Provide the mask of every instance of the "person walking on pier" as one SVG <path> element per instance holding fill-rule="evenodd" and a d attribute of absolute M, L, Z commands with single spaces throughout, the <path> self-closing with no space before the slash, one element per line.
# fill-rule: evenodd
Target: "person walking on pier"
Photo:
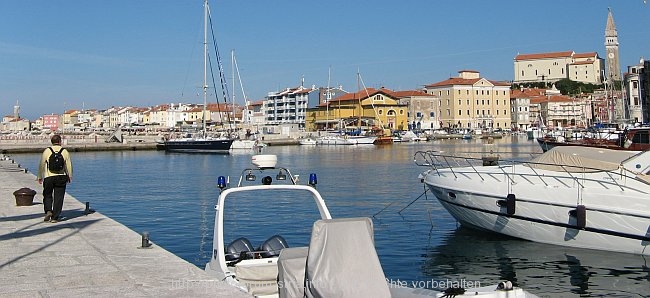
<path fill-rule="evenodd" d="M 52 145 L 44 150 L 40 160 L 38 174 L 37 178 L 39 183 L 43 185 L 43 199 L 45 216 L 44 221 L 48 221 L 53 223 L 58 222 L 62 210 L 66 187 L 72 180 L 73 167 L 69 152 L 61 146 L 61 136 L 56 134 L 51 137 Z"/>

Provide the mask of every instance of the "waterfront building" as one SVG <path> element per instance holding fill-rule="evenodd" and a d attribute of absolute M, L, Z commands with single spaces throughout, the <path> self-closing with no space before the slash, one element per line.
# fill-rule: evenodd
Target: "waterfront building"
<path fill-rule="evenodd" d="M 412 90 L 410 91 L 396 91 L 392 93 L 398 99 L 399 103 L 406 105 L 408 108 L 407 116 L 408 118 L 407 127 L 398 127 L 399 131 L 404 129 L 417 131 L 426 130 L 436 130 L 442 128 L 440 116 L 440 100 L 435 96 L 419 90 Z"/>
<path fill-rule="evenodd" d="M 643 122 L 646 123 L 650 122 L 650 61 L 644 61 L 643 65 L 644 65 L 643 69 L 640 74 L 641 94 L 642 108 Z"/>
<path fill-rule="evenodd" d="M 643 77 L 642 74 L 644 70 L 644 61 L 642 58 L 639 64 L 632 66 L 628 66 L 628 70 L 624 75 L 625 105 L 627 108 L 625 111 L 625 118 L 634 123 L 648 122 L 647 112 L 648 108 L 643 100 L 645 91 L 642 87 L 643 82 L 642 81 Z"/>
<path fill-rule="evenodd" d="M 540 114 L 540 119 L 543 119 L 545 126 L 549 128 L 586 128 L 592 124 L 587 120 L 590 119 L 590 107 L 587 101 L 579 98 L 571 97 L 559 94 L 547 94 L 544 96 L 540 96 L 531 98 L 531 106 L 536 106 Z"/>
<path fill-rule="evenodd" d="M 566 51 L 562 52 L 555 52 L 528 54 L 519 54 L 514 59 L 514 84 L 536 82 L 552 83 L 564 79 L 569 79 L 573 81 L 598 85 L 603 84 L 604 80 L 603 74 L 605 69 L 603 59 L 599 57 L 597 52 L 581 53 L 576 53 L 572 51 Z"/>
<path fill-rule="evenodd" d="M 249 125 L 256 126 L 260 126 L 265 124 L 265 117 L 263 109 L 264 104 L 263 100 L 253 102 L 249 102 L 247 109 L 248 116 L 247 120 Z"/>
<path fill-rule="evenodd" d="M 58 131 L 60 126 L 60 115 L 55 114 L 52 114 L 48 115 L 44 115 L 40 118 L 44 119 L 42 121 L 42 129 L 48 129 L 52 131 Z"/>
<path fill-rule="evenodd" d="M 30 131 L 31 127 L 30 126 L 30 122 L 28 119 L 12 116 L 4 116 L 0 125 L 0 131 L 7 132 L 15 132 Z"/>
<path fill-rule="evenodd" d="M 511 91 L 510 99 L 511 117 L 511 128 L 514 130 L 524 131 L 529 128 L 537 126 L 541 124 L 539 120 L 539 106 L 534 106 L 531 110 L 531 98 L 546 97 L 546 90 L 537 88 L 519 88 Z"/>
<path fill-rule="evenodd" d="M 304 128 L 305 124 L 305 114 L 310 102 L 314 107 L 319 101 L 319 90 L 314 87 L 310 88 L 306 88 L 302 85 L 294 88 L 287 88 L 281 91 L 268 93 L 264 102 L 263 109 L 265 116 L 265 124 L 271 125 L 288 124 L 298 124 L 299 128 Z"/>
<path fill-rule="evenodd" d="M 377 89 L 371 88 L 367 88 L 354 93 L 346 93 L 323 103 L 313 108 L 309 108 L 306 114 L 305 130 L 310 131 L 333 129 L 357 128 L 368 129 L 375 127 L 385 129 L 398 129 L 399 127 L 406 128 L 408 124 L 408 120 L 407 116 L 408 106 L 399 102 L 399 98 L 394 91 L 384 88 Z"/>
<path fill-rule="evenodd" d="M 480 77 L 480 72 L 471 70 L 461 70 L 458 77 L 453 77 L 446 80 L 430 84 L 425 86 L 426 93 L 435 96 L 439 99 L 440 114 L 439 118 L 442 126 L 449 128 L 456 128 L 479 129 L 507 128 L 511 128 L 510 103 L 510 84 L 506 82 L 493 81 Z"/>

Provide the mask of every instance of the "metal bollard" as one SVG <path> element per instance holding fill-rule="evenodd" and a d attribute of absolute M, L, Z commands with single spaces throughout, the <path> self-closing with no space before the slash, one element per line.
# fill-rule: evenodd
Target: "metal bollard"
<path fill-rule="evenodd" d="M 149 233 L 145 231 L 145 232 L 142 233 L 142 241 L 140 249 L 141 248 L 150 248 L 152 244 L 150 242 L 149 237 Z"/>

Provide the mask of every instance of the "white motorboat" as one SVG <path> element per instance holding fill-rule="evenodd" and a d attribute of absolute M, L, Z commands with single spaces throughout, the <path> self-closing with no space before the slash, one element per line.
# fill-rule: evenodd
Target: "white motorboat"
<path fill-rule="evenodd" d="M 439 297 L 446 295 L 481 297 L 536 297 L 520 288 L 513 287 L 511 282 L 505 281 L 496 285 L 474 288 L 464 288 L 451 286 L 443 292 L 419 288 L 409 288 L 402 284 L 389 281 L 384 274 L 374 246 L 373 221 L 369 218 L 348 218 L 332 219 L 324 200 L 316 188 L 317 179 L 315 174 L 310 174 L 308 185 L 298 185 L 298 175 L 294 176 L 288 169 L 276 166 L 277 159 L 276 155 L 256 155 L 251 158 L 255 167 L 243 170 L 236 187 L 229 187 L 228 179 L 223 175 L 218 178 L 218 186 L 221 190 L 216 206 L 212 256 L 205 269 L 217 279 L 256 297 Z M 317 218 L 306 227 L 282 226 L 279 219 L 288 219 L 292 224 L 304 215 L 287 204 L 297 204 L 300 208 L 311 206 Z M 232 235 L 232 231 L 238 231 L 242 226 L 251 227 L 253 233 L 259 233 L 261 225 L 271 236 L 259 246 L 254 246 L 249 235 Z M 288 236 L 296 237 L 296 231 L 305 231 L 305 245 L 289 246 Z M 257 218 L 252 211 L 256 207 L 273 214 L 269 217 Z M 244 201 L 245 216 L 233 216 L 239 201 Z M 259 184 L 253 184 L 258 176 L 264 176 Z M 252 199 L 253 204 L 248 203 L 247 199 Z"/>
<path fill-rule="evenodd" d="M 299 144 L 302 145 L 315 145 L 317 144 L 317 140 L 316 139 L 311 137 L 306 137 L 308 138 L 300 138 L 299 140 Z"/>
<path fill-rule="evenodd" d="M 374 144 L 377 138 L 376 136 L 347 136 L 348 140 L 354 144 L 361 145 L 369 145 Z"/>
<path fill-rule="evenodd" d="M 336 135 L 329 135 L 325 136 L 322 136 L 317 139 L 317 143 L 320 145 L 355 145 L 356 143 L 354 142 L 346 136 Z"/>
<path fill-rule="evenodd" d="M 238 150 L 236 149 L 244 150 L 248 150 L 262 147 L 267 146 L 263 143 L 258 141 L 259 140 L 241 139 L 235 139 L 231 145 L 230 149 L 233 150 Z"/>
<path fill-rule="evenodd" d="M 554 148 L 530 161 L 499 161 L 488 166 L 480 166 L 482 160 L 463 157 L 450 156 L 431 151 L 415 153 L 415 164 L 431 168 L 420 175 L 421 180 L 455 219 L 463 225 L 537 242 L 582 248 L 650 255 L 650 151 L 638 152 L 586 147 L 563 146 Z"/>

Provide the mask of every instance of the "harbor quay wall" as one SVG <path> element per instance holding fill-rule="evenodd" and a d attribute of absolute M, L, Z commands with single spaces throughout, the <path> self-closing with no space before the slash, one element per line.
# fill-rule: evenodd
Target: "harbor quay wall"
<path fill-rule="evenodd" d="M 87 134 L 76 134 L 74 135 L 63 135 L 63 146 L 72 152 L 93 151 L 130 150 L 156 150 L 156 143 L 162 139 L 157 135 L 123 135 L 123 142 L 106 142 L 107 136 Z M 24 136 L 9 136 L 5 135 L 0 137 L 0 154 L 23 153 L 36 153 L 41 152 L 47 147 L 51 145 L 50 136 L 46 135 Z M 277 134 L 262 135 L 264 136 L 259 140 L 269 146 L 299 145 L 299 141 L 295 138 Z"/>
<path fill-rule="evenodd" d="M 148 240 L 141 234 L 102 214 L 100 210 L 94 212 L 92 203 L 66 194 L 61 221 L 55 223 L 45 222 L 42 200 L 42 185 L 38 184 L 34 174 L 23 168 L 8 156 L 0 154 L 0 249 L 0 296 L 9 297 L 252 297 L 247 294 L 230 286 L 212 275 L 155 244 L 155 235 L 151 235 Z M 25 188 L 36 192 L 32 202 L 14 194 Z"/>

